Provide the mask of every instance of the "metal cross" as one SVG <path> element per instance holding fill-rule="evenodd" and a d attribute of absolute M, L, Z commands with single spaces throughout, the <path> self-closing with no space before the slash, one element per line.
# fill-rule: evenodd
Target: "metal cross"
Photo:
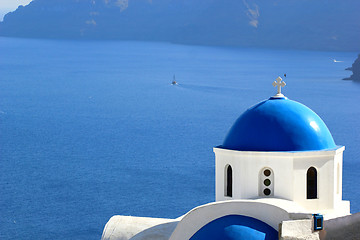
<path fill-rule="evenodd" d="M 271 84 L 275 87 L 277 87 L 277 91 L 278 91 L 276 95 L 274 95 L 280 97 L 284 95 L 282 94 L 281 93 L 281 87 L 287 86 L 286 85 L 286 84 L 283 80 L 282 82 L 282 78 L 280 77 L 279 77 Z"/>

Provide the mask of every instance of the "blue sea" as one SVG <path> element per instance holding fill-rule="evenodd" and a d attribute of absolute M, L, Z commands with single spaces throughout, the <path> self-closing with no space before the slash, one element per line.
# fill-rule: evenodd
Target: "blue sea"
<path fill-rule="evenodd" d="M 239 115 L 249 107 L 275 94 L 277 90 L 271 85 L 274 80 L 285 73 L 287 86 L 282 91 L 287 97 L 305 104 L 321 116 L 332 133 L 337 144 L 346 146 L 344 158 L 343 199 L 351 200 L 351 212 L 360 212 L 360 144 L 360 84 L 340 79 L 350 76 L 351 72 L 343 70 L 351 65 L 358 55 L 354 52 L 325 52 L 270 49 L 191 46 L 154 42 L 96 41 L 71 41 L 0 38 L 0 239 L 100 239 L 105 223 L 115 214 L 125 215 L 176 218 L 198 205 L 214 201 L 215 189 L 213 147 L 222 144 L 227 132 Z M 171 85 L 174 74 L 179 85 Z"/>

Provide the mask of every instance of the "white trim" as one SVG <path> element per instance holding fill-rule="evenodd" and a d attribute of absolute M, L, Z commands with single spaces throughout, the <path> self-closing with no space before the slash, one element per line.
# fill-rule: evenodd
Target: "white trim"
<path fill-rule="evenodd" d="M 344 151 L 345 150 L 345 146 L 337 146 L 336 148 L 316 151 L 246 151 L 232 150 L 221 148 L 221 146 L 217 147 L 214 147 L 213 150 L 216 153 L 220 152 L 225 155 L 225 154 L 238 155 L 244 156 L 248 155 L 257 156 L 269 156 L 286 157 L 286 158 L 290 157 L 297 158 L 295 157 L 300 157 L 302 158 L 307 157 L 311 158 L 315 156 L 313 155 L 320 156 L 334 156 L 334 155 Z"/>

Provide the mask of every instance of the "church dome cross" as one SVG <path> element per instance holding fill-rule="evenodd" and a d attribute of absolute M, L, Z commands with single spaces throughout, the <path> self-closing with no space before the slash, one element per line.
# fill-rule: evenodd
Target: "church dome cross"
<path fill-rule="evenodd" d="M 272 97 L 279 98 L 283 98 L 284 96 L 281 92 L 281 87 L 285 87 L 286 85 L 286 84 L 282 79 L 280 76 L 271 84 L 275 87 L 277 87 L 277 94 L 274 96 Z"/>

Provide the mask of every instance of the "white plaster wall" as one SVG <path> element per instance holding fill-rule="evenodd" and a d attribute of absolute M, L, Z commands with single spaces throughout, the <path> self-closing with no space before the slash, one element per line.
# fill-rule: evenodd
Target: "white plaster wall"
<path fill-rule="evenodd" d="M 272 183 L 274 187 L 274 194 L 270 197 L 275 197 L 292 200 L 293 198 L 293 179 L 292 175 L 293 171 L 293 155 L 282 155 L 278 153 L 250 152 L 235 151 L 216 148 L 214 148 L 216 159 L 216 201 L 232 199 L 248 199 L 259 198 L 259 175 L 260 171 L 267 167 L 272 169 L 274 180 Z M 231 198 L 224 196 L 225 190 L 225 168 L 229 163 L 232 167 L 233 171 L 233 197 Z"/>
<path fill-rule="evenodd" d="M 333 208 L 333 167 L 333 159 L 331 159 L 331 155 L 327 157 L 306 157 L 296 158 L 294 161 L 294 166 L 295 170 L 294 177 L 297 181 L 293 187 L 298 190 L 296 193 L 294 200 L 300 204 L 308 209 L 328 209 Z M 307 172 L 310 167 L 314 167 L 317 171 L 317 199 L 307 199 L 307 188 L 306 184 L 307 178 Z"/>
<path fill-rule="evenodd" d="M 279 239 L 282 240 L 298 240 L 296 239 L 302 240 L 306 239 L 307 240 L 316 240 L 320 239 L 318 230 L 314 232 L 313 225 L 314 224 L 313 219 L 304 219 L 302 220 L 295 220 L 283 221 L 280 226 L 280 230 Z"/>
<path fill-rule="evenodd" d="M 347 203 L 342 202 L 342 158 L 344 147 L 338 147 L 337 149 L 326 151 L 286 152 L 261 152 L 237 151 L 218 148 L 214 148 L 215 158 L 216 178 L 216 201 L 220 201 L 234 199 L 254 199 L 264 196 L 259 196 L 259 173 L 264 167 L 268 167 L 272 169 L 274 176 L 274 195 L 269 197 L 291 200 L 313 212 L 321 212 L 338 211 L 337 215 L 344 215 L 350 213 L 347 209 Z M 306 193 L 307 175 L 307 171 L 311 167 L 317 168 L 318 199 L 307 199 Z M 233 198 L 225 197 L 225 167 L 230 164 L 233 171 Z M 339 178 L 337 175 L 337 163 L 339 163 Z M 339 180 L 339 194 L 337 191 L 338 178 Z"/>
<path fill-rule="evenodd" d="M 180 219 L 169 219 L 155 218 L 143 217 L 123 216 L 117 215 L 110 218 L 110 220 L 106 224 L 102 236 L 102 240 L 154 240 L 168 240 L 175 228 Z"/>
<path fill-rule="evenodd" d="M 343 161 L 343 152 L 339 152 L 335 155 L 334 168 L 334 177 L 335 175 L 334 182 L 334 188 L 336 205 L 340 203 L 342 199 L 342 187 Z M 339 164 L 339 171 L 337 168 Z"/>
<path fill-rule="evenodd" d="M 341 147 L 333 151 L 322 151 L 314 152 L 314 154 L 302 155 L 299 156 L 294 159 L 294 180 L 295 178 L 293 189 L 298 188 L 294 196 L 294 201 L 298 202 L 299 204 L 312 211 L 320 211 L 335 210 L 342 202 L 342 195 L 339 188 L 339 194 L 337 194 L 337 163 L 339 163 L 342 172 L 342 155 L 345 147 Z M 316 167 L 318 177 L 317 184 L 318 195 L 317 199 L 307 199 L 306 192 L 306 177 L 307 170 L 311 167 Z M 342 185 L 342 175 L 338 177 Z M 300 189 L 299 186 L 303 186 Z"/>

